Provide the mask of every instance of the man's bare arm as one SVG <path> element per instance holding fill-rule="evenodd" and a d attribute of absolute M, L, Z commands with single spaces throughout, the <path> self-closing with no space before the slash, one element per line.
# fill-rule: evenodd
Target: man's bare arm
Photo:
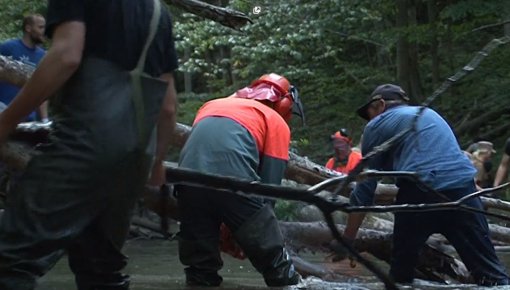
<path fill-rule="evenodd" d="M 359 229 L 366 215 L 365 213 L 350 213 L 347 218 L 346 225 L 343 235 L 346 238 L 353 241 L 355 239 Z"/>
<path fill-rule="evenodd" d="M 493 186 L 498 186 L 502 184 L 505 180 L 507 177 L 508 173 L 508 169 L 510 162 L 510 156 L 506 154 L 504 154 L 501 161 L 499 166 L 495 177 Z"/>
<path fill-rule="evenodd" d="M 81 22 L 73 21 L 63 23 L 57 26 L 54 31 L 52 45 L 30 78 L 10 104 L 0 115 L 0 143 L 4 142 L 16 125 L 58 90 L 72 75 L 76 70 L 81 62 L 85 37 L 85 24 Z"/>
<path fill-rule="evenodd" d="M 163 163 L 169 148 L 176 122 L 177 100 L 176 92 L 174 84 L 173 74 L 169 73 L 161 76 L 160 78 L 168 82 L 167 90 L 160 113 L 158 121 L 157 134 L 157 144 L 156 148 L 155 161 L 153 166 L 151 175 L 149 180 L 149 184 L 155 186 L 159 186 L 165 183 L 166 179 Z"/>

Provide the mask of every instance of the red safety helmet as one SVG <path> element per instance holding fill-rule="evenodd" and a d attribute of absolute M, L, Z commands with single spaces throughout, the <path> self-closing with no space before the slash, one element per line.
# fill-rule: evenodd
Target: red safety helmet
<path fill-rule="evenodd" d="M 297 89 L 293 86 L 290 83 L 285 77 L 274 73 L 264 75 L 252 82 L 248 88 L 244 88 L 236 92 L 235 97 L 252 99 L 264 102 L 268 102 L 271 107 L 280 115 L 283 117 L 286 122 L 289 122 L 293 113 L 300 115 L 304 124 L 304 114 L 302 105 L 299 98 Z M 264 86 L 271 89 L 269 93 L 265 93 L 261 90 L 256 90 L 257 87 L 263 89 Z"/>
<path fill-rule="evenodd" d="M 274 73 L 269 73 L 271 74 L 267 74 L 263 75 L 259 78 L 257 80 L 253 81 L 250 87 L 254 87 L 259 84 L 262 83 L 266 83 L 273 86 L 284 96 L 289 93 L 290 86 L 291 86 L 289 81 L 284 77 Z"/>
<path fill-rule="evenodd" d="M 352 139 L 347 129 L 345 128 L 341 128 L 340 130 L 335 132 L 334 134 L 330 136 L 330 140 L 333 141 L 335 141 L 336 139 L 343 140 L 341 139 L 346 140 L 352 147 Z"/>

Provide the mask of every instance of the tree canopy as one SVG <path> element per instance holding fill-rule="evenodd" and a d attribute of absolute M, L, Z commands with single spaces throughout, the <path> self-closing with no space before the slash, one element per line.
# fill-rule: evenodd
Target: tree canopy
<path fill-rule="evenodd" d="M 190 124 L 196 110 L 205 100 L 228 95 L 265 73 L 274 72 L 285 76 L 299 88 L 307 116 L 307 126 L 301 127 L 298 122 L 293 122 L 293 145 L 298 152 L 322 164 L 331 153 L 328 135 L 342 127 L 350 129 L 357 143 L 365 122 L 355 115 L 355 110 L 375 87 L 382 83 L 397 83 L 406 89 L 414 102 L 420 103 L 446 79 L 467 64 L 486 43 L 509 33 L 510 6 L 506 1 L 490 0 L 483 1 L 471 0 L 326 0 L 322 1 L 308 0 L 282 1 L 212 0 L 204 2 L 244 12 L 252 21 L 238 31 L 180 9 L 172 4 L 176 0 L 166 0 L 174 16 L 174 33 L 180 58 L 180 67 L 176 74 L 180 101 L 179 121 Z M 466 146 L 473 139 L 479 137 L 493 141 L 499 149 L 509 132 L 510 98 L 506 97 L 510 80 L 510 51 L 506 45 L 493 51 L 469 76 L 456 83 L 432 104 L 447 120 L 456 131 L 461 145 Z M 46 1 L 34 0 L 0 1 L 2 7 L 0 40 L 20 36 L 22 16 L 33 12 L 44 13 Z"/>
<path fill-rule="evenodd" d="M 505 21 L 510 18 L 508 7 L 503 1 L 471 1 L 341 0 L 251 1 L 217 1 L 212 4 L 225 4 L 249 15 L 254 23 L 247 25 L 239 32 L 193 15 L 176 13 L 175 33 L 181 57 L 180 72 L 191 74 L 192 86 L 187 87 L 188 92 L 204 94 L 209 98 L 227 95 L 264 73 L 273 72 L 283 74 L 299 88 L 306 110 L 308 123 L 306 127 L 293 126 L 293 138 L 300 153 L 323 162 L 330 152 L 327 136 L 341 127 L 349 128 L 358 139 L 365 123 L 353 113 L 372 90 L 381 83 L 397 83 L 406 89 L 416 103 L 421 103 L 447 78 L 467 64 L 488 41 L 505 35 Z M 490 139 L 500 146 L 510 127 L 508 120 L 510 100 L 506 96 L 509 83 L 509 49 L 504 47 L 495 50 L 468 76 L 457 83 L 431 105 L 445 116 L 453 128 L 457 130 L 460 145 L 464 146 L 477 137 Z"/>

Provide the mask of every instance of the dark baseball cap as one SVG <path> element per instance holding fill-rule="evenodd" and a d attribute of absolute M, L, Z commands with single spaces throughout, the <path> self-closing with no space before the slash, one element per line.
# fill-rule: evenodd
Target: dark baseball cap
<path fill-rule="evenodd" d="M 368 98 L 366 103 L 362 106 L 357 109 L 357 114 L 365 120 L 369 120 L 369 117 L 367 111 L 368 108 L 371 103 L 377 100 L 383 99 L 386 100 L 399 100 L 407 102 L 410 100 L 405 91 L 399 86 L 392 84 L 384 84 L 379 86 L 372 92 Z"/>

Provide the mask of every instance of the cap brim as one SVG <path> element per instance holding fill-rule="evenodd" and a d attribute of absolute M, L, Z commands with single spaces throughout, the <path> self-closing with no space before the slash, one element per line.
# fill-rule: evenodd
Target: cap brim
<path fill-rule="evenodd" d="M 364 105 L 358 108 L 356 112 L 362 118 L 368 121 L 369 119 L 368 112 L 368 108 L 371 103 L 372 102 L 369 102 Z"/>

